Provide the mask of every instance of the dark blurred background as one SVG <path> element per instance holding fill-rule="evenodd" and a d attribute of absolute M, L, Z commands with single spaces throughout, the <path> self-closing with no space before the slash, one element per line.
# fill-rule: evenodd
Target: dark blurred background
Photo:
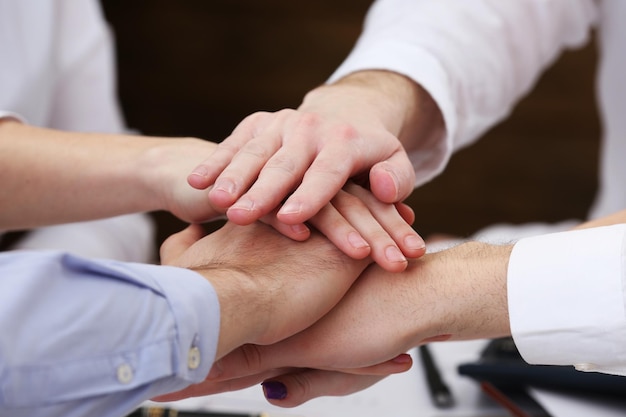
<path fill-rule="evenodd" d="M 304 93 L 324 81 L 348 54 L 359 34 L 370 0 L 297 2 L 286 0 L 191 0 L 177 1 L 155 0 L 105 0 L 102 4 L 116 37 L 121 104 L 129 126 L 146 134 L 169 136 L 194 136 L 220 142 L 247 115 L 260 110 L 272 111 L 298 106 Z M 456 154 L 444 174 L 413 193 L 409 201 L 417 216 L 415 227 L 424 236 L 439 232 L 467 235 L 494 222 L 558 221 L 567 218 L 585 216 L 596 188 L 597 152 L 599 131 L 594 95 L 595 47 L 590 45 L 582 49 L 566 52 L 541 79 L 533 92 L 517 106 L 511 118 L 494 128 L 478 143 Z M 159 228 L 159 241 L 184 225 L 167 213 L 155 213 Z"/>

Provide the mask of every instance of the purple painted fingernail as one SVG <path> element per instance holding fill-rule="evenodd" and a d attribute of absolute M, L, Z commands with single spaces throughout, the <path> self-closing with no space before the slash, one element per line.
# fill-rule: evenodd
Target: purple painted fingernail
<path fill-rule="evenodd" d="M 260 385 L 262 385 L 265 397 L 272 400 L 280 400 L 285 399 L 287 395 L 287 391 L 286 386 L 282 383 L 278 381 L 265 381 Z"/>

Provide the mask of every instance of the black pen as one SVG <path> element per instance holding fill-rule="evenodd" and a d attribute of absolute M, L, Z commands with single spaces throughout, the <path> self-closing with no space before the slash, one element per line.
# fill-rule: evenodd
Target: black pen
<path fill-rule="evenodd" d="M 136 410 L 126 417 L 268 417 L 268 415 L 263 413 L 259 414 L 253 413 L 222 412 L 214 411 L 194 411 L 180 410 L 156 406 L 145 406 Z"/>
<path fill-rule="evenodd" d="M 454 399 L 449 388 L 443 380 L 441 373 L 436 364 L 427 345 L 421 345 L 419 348 L 420 357 L 422 362 L 432 402 L 439 408 L 450 408 L 454 403 Z"/>

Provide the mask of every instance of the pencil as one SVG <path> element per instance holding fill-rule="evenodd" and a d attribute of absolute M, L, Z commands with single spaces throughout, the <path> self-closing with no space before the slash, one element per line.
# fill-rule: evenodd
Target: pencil
<path fill-rule="evenodd" d="M 420 345 L 419 350 L 420 356 L 429 390 L 431 399 L 434 405 L 439 408 L 448 408 L 454 405 L 454 398 L 448 386 L 444 381 L 440 371 L 432 356 L 432 355 L 427 345 Z"/>

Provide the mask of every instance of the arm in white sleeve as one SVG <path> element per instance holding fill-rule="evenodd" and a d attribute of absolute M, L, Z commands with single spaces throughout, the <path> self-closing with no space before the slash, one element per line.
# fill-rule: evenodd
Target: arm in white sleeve
<path fill-rule="evenodd" d="M 82 1 L 56 0 L 43 4 L 27 1 L 7 5 L 0 20 L 6 30 L 0 37 L 1 52 L 4 77 L 0 77 L 0 117 L 11 117 L 26 123 L 68 131 L 120 133 L 125 131 L 116 96 L 115 70 L 112 38 L 97 1 Z M 33 230 L 18 244 L 17 249 L 49 249 L 70 252 L 81 256 L 139 262 L 151 262 L 156 252 L 154 237 L 155 229 L 150 217 L 145 214 L 131 214 L 101 220 L 44 227 Z"/>
<path fill-rule="evenodd" d="M 515 245 L 510 258 L 508 273 L 508 296 L 511 331 L 522 356 L 527 362 L 535 364 L 574 365 L 580 370 L 626 375 L 626 269 L 625 265 L 626 245 L 626 224 L 557 233 L 522 239 Z"/>
<path fill-rule="evenodd" d="M 112 217 L 104 219 L 40 227 L 32 230 L 14 245 L 11 249 L 36 250 L 56 250 L 71 253 L 82 257 L 112 259 L 129 262 L 153 263 L 157 253 L 154 223 L 149 215 L 139 213 Z"/>
<path fill-rule="evenodd" d="M 208 281 L 193 271 L 175 267 L 104 261 L 92 261 L 56 252 L 38 252 L 19 251 L 0 254 L 0 415 L 23 416 L 121 416 L 131 411 L 144 401 L 157 395 L 178 390 L 205 379 L 214 360 L 219 332 L 220 315 L 217 296 Z"/>
<path fill-rule="evenodd" d="M 95 1 L 78 2 L 65 0 L 58 0 L 56 4 L 56 18 L 54 25 L 57 30 L 57 49 L 53 58 L 58 72 L 54 92 L 51 97 L 49 120 L 46 126 L 54 129 L 74 131 L 112 133 L 123 133 L 126 129 L 121 113 L 117 95 L 116 74 L 113 37 L 103 15 L 99 2 Z"/>
<path fill-rule="evenodd" d="M 519 1 L 477 0 L 469 2 L 454 0 L 379 0 L 374 3 L 367 16 L 362 34 L 350 55 L 330 78 L 331 82 L 355 71 L 377 69 L 389 70 L 408 76 L 427 90 L 441 109 L 446 128 L 446 135 L 437 143 L 415 144 L 414 149 L 408 149 L 417 173 L 417 185 L 421 185 L 442 170 L 453 151 L 473 141 L 497 122 L 507 116 L 518 99 L 529 91 L 543 69 L 554 61 L 563 48 L 578 46 L 587 41 L 589 31 L 596 18 L 598 5 L 592 0 L 523 0 Z"/>

